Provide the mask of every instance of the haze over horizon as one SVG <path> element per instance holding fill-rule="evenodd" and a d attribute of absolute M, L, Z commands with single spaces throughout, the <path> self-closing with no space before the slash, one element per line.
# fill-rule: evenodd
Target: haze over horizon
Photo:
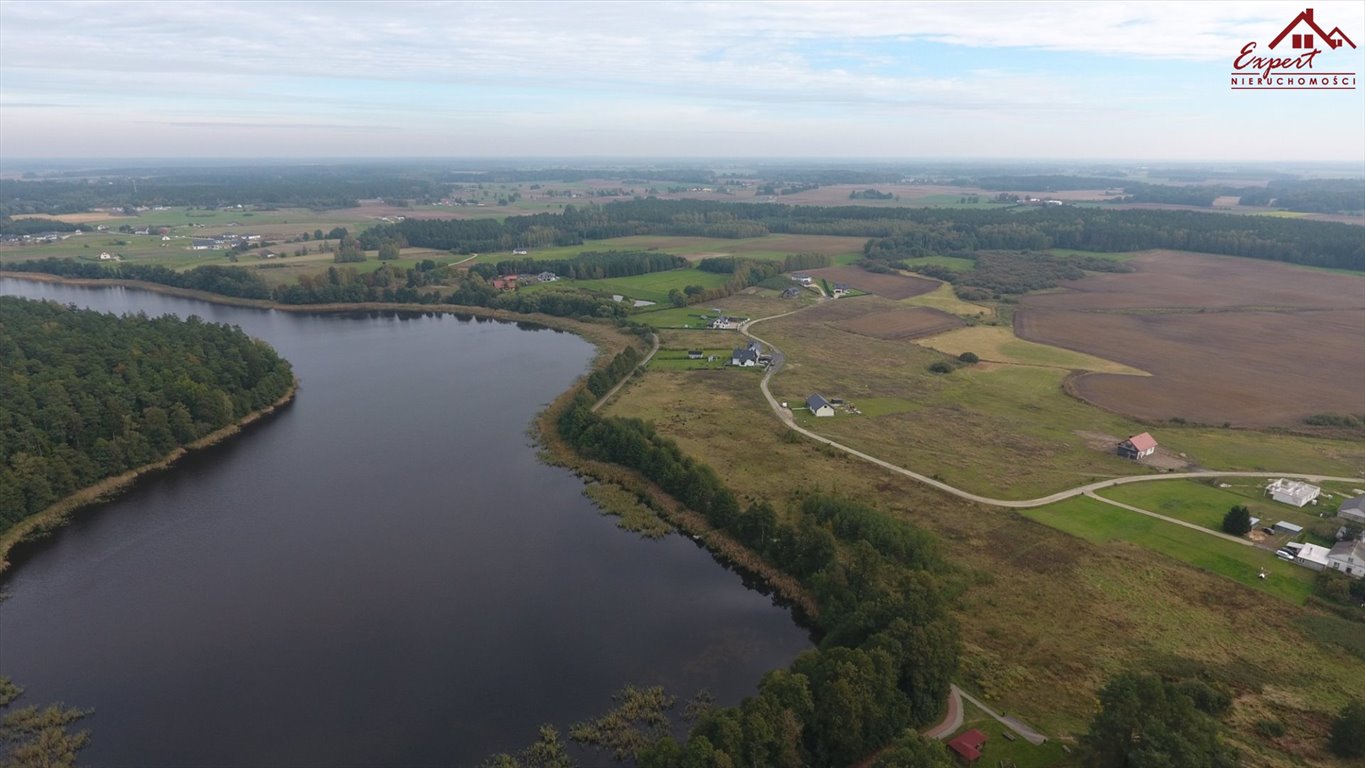
<path fill-rule="evenodd" d="M 1079 160 L 1365 163 L 1365 91 L 1230 91 L 1228 71 L 1247 41 L 1267 42 L 1304 9 L 1304 2 L 1238 3 L 314 3 L 96 3 L 7 1 L 0 5 L 0 161 L 34 158 L 680 158 Z M 1311 6 L 1325 27 L 1340 27 L 1356 45 L 1365 45 L 1365 3 L 1319 2 Z M 1365 72 L 1365 47 L 1324 51 L 1317 70 Z"/>

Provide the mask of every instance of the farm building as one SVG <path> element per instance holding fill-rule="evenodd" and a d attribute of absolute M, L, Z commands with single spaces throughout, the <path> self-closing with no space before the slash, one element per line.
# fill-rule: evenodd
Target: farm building
<path fill-rule="evenodd" d="M 750 342 L 748 346 L 735 349 L 732 353 L 731 365 L 735 366 L 752 367 L 758 365 L 760 352 L 759 346 L 757 342 Z"/>
<path fill-rule="evenodd" d="M 1329 550 L 1327 556 L 1327 566 L 1354 578 L 1365 578 L 1365 541 L 1344 541 L 1338 543 Z"/>
<path fill-rule="evenodd" d="M 968 764 L 976 762 L 981 756 L 983 747 L 987 737 L 985 733 L 977 729 L 972 729 L 965 732 L 948 742 L 947 746 Z"/>
<path fill-rule="evenodd" d="M 804 286 L 808 286 L 812 284 L 812 279 L 810 276 L 802 274 L 793 274 L 790 279 Z"/>
<path fill-rule="evenodd" d="M 1302 533 L 1303 529 L 1301 526 L 1285 521 L 1280 521 L 1274 524 L 1273 529 L 1279 533 L 1286 533 L 1292 535 L 1297 535 Z"/>
<path fill-rule="evenodd" d="M 1276 501 L 1298 507 L 1302 507 L 1316 499 L 1321 492 L 1319 487 L 1303 482 L 1281 478 L 1275 480 L 1266 487 L 1266 491 Z"/>
<path fill-rule="evenodd" d="M 540 282 L 551 282 L 556 281 L 560 278 L 553 272 L 546 271 L 538 274 L 536 277 Z"/>
<path fill-rule="evenodd" d="M 796 298 L 800 293 L 799 289 L 795 288 L 787 288 L 781 293 L 781 298 L 786 299 Z"/>
<path fill-rule="evenodd" d="M 1154 453 L 1158 445 L 1154 438 L 1146 432 L 1133 436 L 1118 444 L 1117 451 L 1119 456 L 1135 460 L 1139 460 Z"/>
<path fill-rule="evenodd" d="M 695 360 L 701 359 L 703 356 L 703 350 L 696 349 L 688 350 L 688 359 Z"/>
<path fill-rule="evenodd" d="M 1359 523 L 1365 523 L 1365 495 L 1361 495 L 1343 502 L 1338 509 L 1337 516 L 1344 519 Z"/>
<path fill-rule="evenodd" d="M 831 417 L 835 415 L 833 407 L 824 397 L 817 393 L 809 396 L 806 402 L 811 413 L 818 417 Z"/>
<path fill-rule="evenodd" d="M 1315 571 L 1322 571 L 1329 566 L 1328 557 L 1329 549 L 1318 545 L 1310 544 L 1305 544 L 1298 552 L 1294 558 L 1294 562 Z"/>

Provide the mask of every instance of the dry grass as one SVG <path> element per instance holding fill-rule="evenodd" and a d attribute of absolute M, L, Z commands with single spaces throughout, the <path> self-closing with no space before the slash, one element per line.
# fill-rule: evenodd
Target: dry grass
<path fill-rule="evenodd" d="M 1080 370 L 1139 376 L 1148 375 L 1144 371 L 1098 357 L 1061 348 L 1022 340 L 1016 337 L 1012 329 L 1004 326 L 978 325 L 920 339 L 916 343 L 955 356 L 972 351 L 983 360 L 1011 364 L 1049 367 L 1067 370 Z"/>

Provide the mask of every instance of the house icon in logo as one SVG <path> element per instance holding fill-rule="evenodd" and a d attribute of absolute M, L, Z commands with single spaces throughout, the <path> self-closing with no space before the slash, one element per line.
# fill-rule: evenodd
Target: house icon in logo
<path fill-rule="evenodd" d="M 1315 39 L 1323 41 L 1330 49 L 1337 49 L 1344 44 L 1354 48 L 1358 47 L 1344 33 L 1339 26 L 1325 33 L 1314 19 L 1314 9 L 1308 8 L 1303 11 L 1270 42 L 1269 48 L 1275 49 L 1286 37 L 1290 37 L 1291 49 L 1315 49 Z M 1305 27 L 1300 29 L 1300 24 Z"/>

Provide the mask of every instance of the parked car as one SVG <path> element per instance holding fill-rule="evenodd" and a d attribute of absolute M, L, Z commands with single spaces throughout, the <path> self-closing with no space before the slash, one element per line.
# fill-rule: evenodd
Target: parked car
<path fill-rule="evenodd" d="M 1278 550 L 1276 554 L 1278 558 L 1288 561 L 1292 561 L 1295 557 L 1294 553 L 1286 550 Z"/>
<path fill-rule="evenodd" d="M 1275 534 L 1274 528 L 1266 527 L 1261 529 L 1265 534 L 1274 536 Z"/>

